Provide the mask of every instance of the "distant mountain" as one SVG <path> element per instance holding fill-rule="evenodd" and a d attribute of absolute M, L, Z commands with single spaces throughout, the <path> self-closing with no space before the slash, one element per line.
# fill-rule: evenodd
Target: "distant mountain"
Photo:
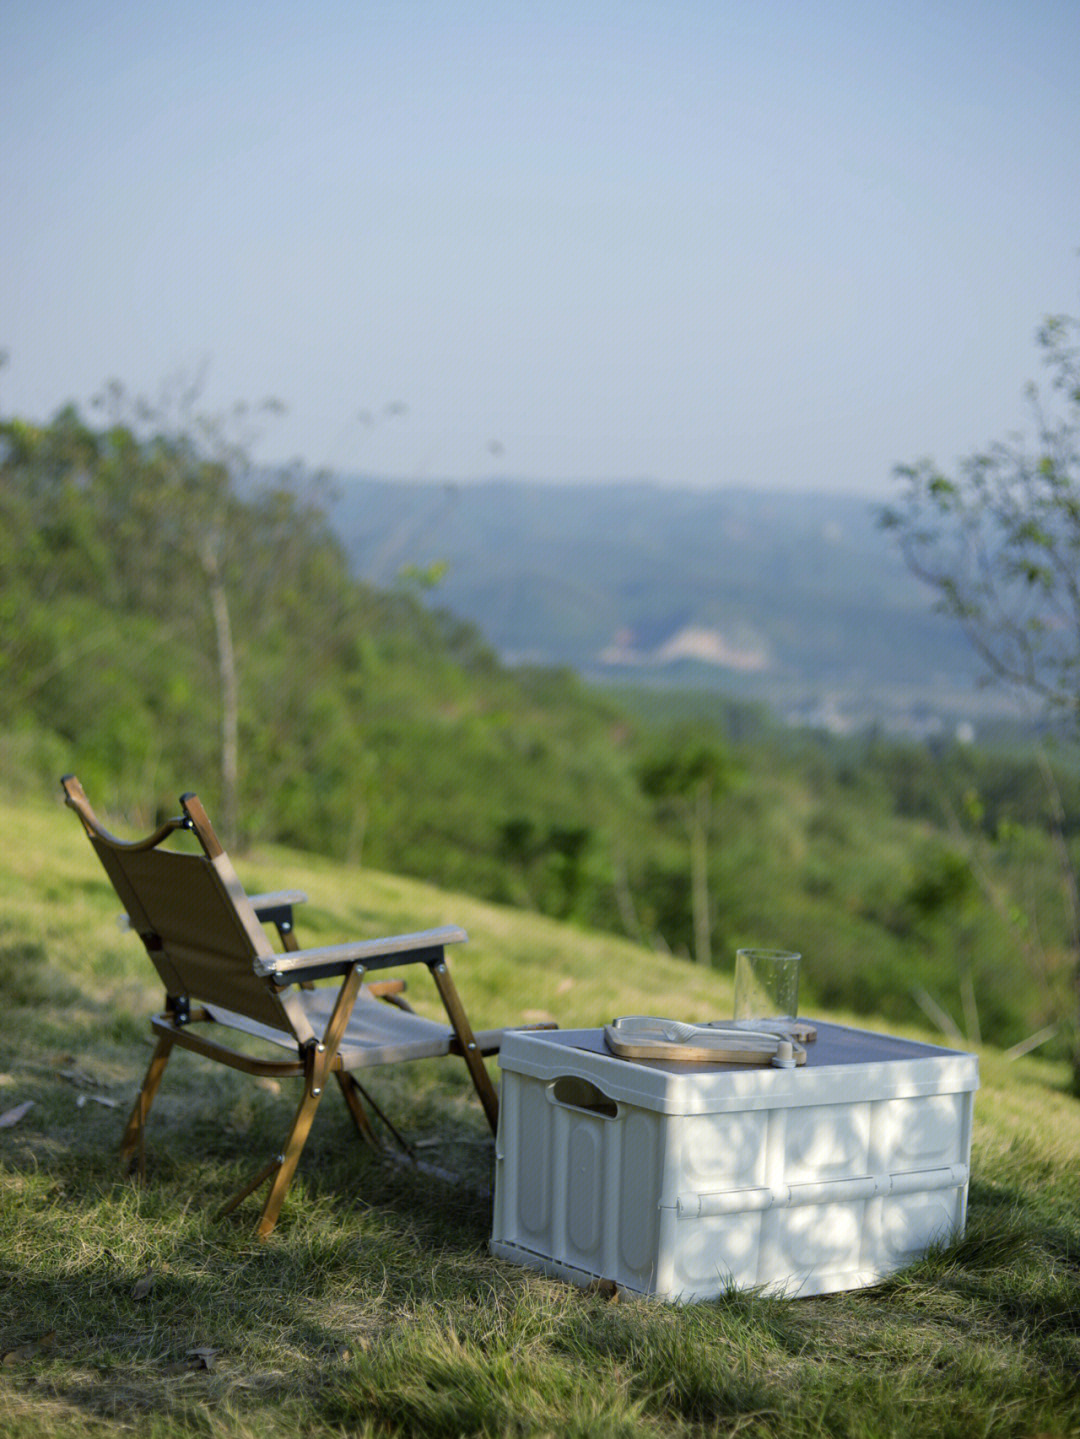
<path fill-rule="evenodd" d="M 922 732 L 1009 712 L 1005 696 L 977 687 L 977 663 L 954 625 L 933 612 L 930 593 L 907 572 L 891 539 L 877 527 L 875 507 L 863 499 L 821 494 L 785 495 L 744 490 L 691 491 L 638 482 L 572 485 L 509 481 L 476 483 L 402 482 L 355 478 L 342 481 L 329 514 L 361 577 L 383 586 L 395 584 L 408 566 L 447 566 L 432 600 L 478 625 L 498 652 L 511 661 L 569 665 L 594 678 L 707 687 L 767 700 L 787 719 L 841 730 L 872 722 Z"/>

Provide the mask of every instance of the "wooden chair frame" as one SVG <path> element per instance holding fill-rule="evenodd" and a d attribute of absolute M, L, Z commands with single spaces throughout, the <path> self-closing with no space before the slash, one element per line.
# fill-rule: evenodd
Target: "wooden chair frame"
<path fill-rule="evenodd" d="M 174 1045 L 251 1075 L 303 1079 L 303 1092 L 283 1147 L 220 1208 L 222 1218 L 266 1181 L 270 1183 L 256 1232 L 265 1239 L 274 1228 L 329 1077 L 335 1078 L 361 1140 L 382 1149 L 363 1101 L 371 1107 L 407 1152 L 406 1142 L 353 1076 L 353 1069 L 410 1058 L 456 1053 L 464 1062 L 493 1133 L 497 1128 L 498 1100 L 483 1058 L 498 1051 L 504 1030 L 474 1033 L 449 971 L 446 946 L 468 939 L 464 930 L 454 926 L 372 940 L 302 950 L 295 939 L 293 906 L 307 898 L 297 890 L 247 896 L 195 793 L 181 796 L 182 812 L 139 841 L 121 841 L 102 827 L 75 775 L 62 778 L 66 802 L 77 814 L 166 988 L 165 1009 L 150 1019 L 157 1043 L 123 1136 L 121 1154 L 126 1167 L 136 1160 L 140 1177 L 145 1178 L 145 1133 L 148 1116 Z M 401 978 L 367 978 L 407 964 L 424 964 L 432 977 L 450 1025 L 446 1028 L 416 1016 L 403 998 Z M 197 1031 L 209 1026 L 238 1030 L 293 1050 L 294 1058 L 259 1058 Z M 328 1017 L 314 1013 L 304 1001 L 315 980 L 340 980 Z M 161 846 L 180 829 L 195 835 L 202 854 L 181 854 Z M 283 948 L 273 949 L 263 924 L 273 925 Z"/>

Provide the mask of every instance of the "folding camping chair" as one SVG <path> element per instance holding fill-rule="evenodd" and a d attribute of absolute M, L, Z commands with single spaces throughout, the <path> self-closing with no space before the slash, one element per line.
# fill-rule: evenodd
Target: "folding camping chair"
<path fill-rule="evenodd" d="M 168 820 L 146 839 L 125 843 L 100 825 L 75 775 L 62 779 L 67 804 L 74 809 L 166 988 L 165 1009 L 150 1020 L 158 1041 L 122 1140 L 122 1157 L 128 1166 L 138 1153 L 140 1175 L 145 1173 L 144 1134 L 148 1115 L 174 1044 L 255 1076 L 302 1077 L 304 1091 L 284 1147 L 220 1209 L 223 1217 L 267 1180 L 270 1185 L 256 1233 L 264 1238 L 273 1230 L 329 1076 L 337 1081 L 361 1139 L 381 1149 L 361 1094 L 406 1150 L 405 1142 L 353 1077 L 353 1070 L 453 1053 L 463 1058 L 493 1133 L 497 1126 L 498 1100 L 482 1058 L 498 1051 L 504 1031 L 473 1032 L 447 966 L 445 946 L 468 939 L 464 930 L 451 926 L 386 938 L 308 949 L 298 948 L 293 926 L 293 905 L 307 898 L 299 891 L 247 896 L 196 794 L 181 796 L 182 815 Z M 429 968 L 450 1024 L 433 1022 L 416 1015 L 402 998 L 402 979 L 364 980 L 394 967 L 420 963 Z M 293 1052 L 293 1058 L 259 1058 L 200 1032 L 209 1026 L 243 1033 Z M 203 852 L 184 852 L 164 844 L 178 829 L 192 833 Z M 284 948 L 276 951 L 262 924 L 274 924 Z M 333 986 L 314 987 L 313 980 L 336 980 Z"/>

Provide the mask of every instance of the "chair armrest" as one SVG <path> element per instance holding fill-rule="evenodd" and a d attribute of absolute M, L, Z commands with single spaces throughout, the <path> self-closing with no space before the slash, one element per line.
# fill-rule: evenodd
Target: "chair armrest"
<path fill-rule="evenodd" d="M 447 944 L 466 941 L 467 933 L 458 926 L 446 926 L 436 929 L 391 937 L 301 950 L 255 958 L 254 965 L 256 973 L 290 983 L 342 973 L 358 964 L 365 970 L 380 970 L 407 963 L 434 963 L 441 959 L 443 947 Z"/>
<path fill-rule="evenodd" d="M 402 995 L 407 987 L 407 982 L 399 978 L 391 978 L 385 980 L 373 981 L 366 986 L 369 993 L 378 998 L 386 998 L 391 1001 Z"/>
<path fill-rule="evenodd" d="M 264 926 L 273 925 L 276 929 L 283 948 L 293 954 L 299 948 L 295 938 L 293 904 L 306 902 L 307 895 L 299 889 L 259 894 L 248 898 L 257 918 Z"/>
<path fill-rule="evenodd" d="M 282 891 L 262 893 L 248 897 L 252 907 L 258 916 L 264 910 L 283 907 L 307 902 L 308 897 L 305 892 L 297 890 L 284 890 Z"/>

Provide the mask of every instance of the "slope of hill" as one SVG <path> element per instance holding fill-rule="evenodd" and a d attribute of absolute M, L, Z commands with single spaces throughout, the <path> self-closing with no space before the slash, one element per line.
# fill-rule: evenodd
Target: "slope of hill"
<path fill-rule="evenodd" d="M 748 490 L 688 491 L 635 482 L 575 486 L 503 481 L 472 484 L 394 482 L 352 477 L 342 481 L 329 513 L 360 577 L 390 585 L 407 565 L 446 565 L 435 601 L 477 624 L 505 659 L 570 664 L 588 676 L 718 688 L 771 702 L 785 718 L 840 730 L 875 721 L 917 733 L 1009 711 L 1004 696 L 976 688 L 977 664 L 956 629 L 934 613 L 928 592 L 908 574 L 869 502 L 844 496 L 763 494 Z"/>
<path fill-rule="evenodd" d="M 1065 1067 L 981 1048 L 966 1235 L 875 1288 L 787 1301 L 746 1292 L 687 1308 L 575 1289 L 490 1256 L 492 1141 L 458 1064 L 389 1066 L 365 1078 L 425 1159 L 463 1177 L 455 1186 L 379 1160 L 357 1142 L 343 1106 L 328 1094 L 272 1240 L 253 1245 L 254 1198 L 220 1222 L 214 1210 L 279 1143 L 298 1097 L 290 1082 L 262 1081 L 184 1055 L 171 1062 L 148 1129 L 146 1186 L 122 1178 L 116 1155 L 125 1114 L 148 1058 L 146 1017 L 162 996 L 140 944 L 116 929 L 116 900 L 74 817 L 59 807 L 0 800 L 0 822 L 21 840 L 0 856 L 0 1091 L 0 1282 L 6 1300 L 0 1334 L 0 1431 L 15 1438 L 83 1439 L 123 1432 L 189 1439 L 540 1433 L 693 1439 L 706 1433 L 817 1435 L 1011 1436 L 1073 1434 L 1080 1401 L 1077 1164 L 1080 1159 L 1080 1107 L 1063 1093 Z M 694 1019 L 730 1011 L 728 979 L 614 939 L 393 877 L 274 847 L 245 857 L 240 872 L 252 890 L 299 884 L 312 896 L 303 913 L 303 943 L 459 921 L 474 941 L 455 953 L 455 973 L 471 1017 L 479 1026 L 552 1012 L 565 1028 L 651 1010 Z M 424 1010 L 432 988 L 421 975 L 408 990 Z"/>

